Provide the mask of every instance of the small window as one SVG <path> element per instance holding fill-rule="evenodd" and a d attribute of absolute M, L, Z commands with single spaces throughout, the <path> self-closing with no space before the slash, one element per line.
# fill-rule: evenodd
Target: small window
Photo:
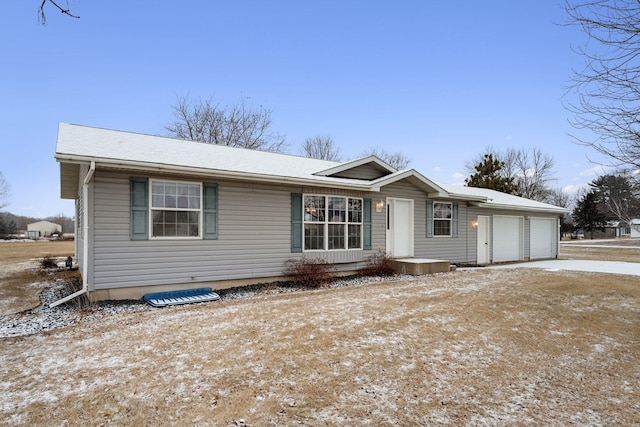
<path fill-rule="evenodd" d="M 152 180 L 151 185 L 151 236 L 155 238 L 200 238 L 201 213 L 201 203 L 202 191 L 201 184 L 167 181 L 160 181 Z"/>
<path fill-rule="evenodd" d="M 444 203 L 435 202 L 433 205 L 433 236 L 451 236 L 452 214 L 452 203 Z"/>

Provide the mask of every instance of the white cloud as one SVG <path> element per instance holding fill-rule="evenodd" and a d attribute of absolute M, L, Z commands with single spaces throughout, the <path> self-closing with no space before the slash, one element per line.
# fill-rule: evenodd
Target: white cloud
<path fill-rule="evenodd" d="M 565 193 L 574 195 L 581 191 L 582 190 L 587 188 L 589 186 L 586 184 L 579 184 L 577 185 L 568 185 L 563 187 L 562 190 Z"/>
<path fill-rule="evenodd" d="M 433 168 L 433 171 L 436 172 L 440 172 L 441 170 L 442 169 L 438 166 L 437 166 Z"/>
<path fill-rule="evenodd" d="M 609 167 L 604 165 L 596 165 L 591 168 L 580 171 L 578 175 L 581 177 L 594 177 L 605 174 L 608 171 Z"/>
<path fill-rule="evenodd" d="M 462 179 L 466 177 L 467 176 L 463 174 L 458 172 L 455 172 L 452 176 L 454 177 L 452 178 L 458 179 Z"/>

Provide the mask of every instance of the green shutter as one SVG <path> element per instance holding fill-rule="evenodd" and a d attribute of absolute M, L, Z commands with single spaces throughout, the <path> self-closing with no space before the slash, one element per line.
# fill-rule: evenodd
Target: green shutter
<path fill-rule="evenodd" d="M 149 228 L 148 223 L 149 219 L 148 204 L 149 200 L 148 195 L 148 179 L 146 178 L 130 177 L 130 240 L 148 240 L 149 236 Z"/>
<path fill-rule="evenodd" d="M 363 250 L 371 250 L 372 246 L 372 199 L 363 199 Z"/>
<path fill-rule="evenodd" d="M 452 237 L 458 237 L 458 203 L 453 203 L 452 206 Z"/>
<path fill-rule="evenodd" d="M 302 252 L 302 213 L 303 209 L 302 198 L 302 194 L 298 193 L 291 193 L 291 252 Z"/>
<path fill-rule="evenodd" d="M 216 184 L 204 183 L 203 184 L 203 239 L 218 239 L 218 188 Z"/>
<path fill-rule="evenodd" d="M 433 237 L 433 201 L 427 199 L 426 204 L 426 237 L 429 238 Z"/>

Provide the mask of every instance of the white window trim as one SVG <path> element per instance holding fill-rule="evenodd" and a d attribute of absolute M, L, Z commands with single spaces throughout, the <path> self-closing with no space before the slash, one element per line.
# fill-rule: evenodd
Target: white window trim
<path fill-rule="evenodd" d="M 453 230 L 453 202 L 447 202 L 433 201 L 433 215 L 432 219 L 433 223 L 433 238 L 451 238 Z M 449 204 L 451 211 L 451 218 L 436 218 L 435 215 L 436 210 L 435 205 L 437 204 Z M 436 234 L 436 221 L 449 221 L 449 234 L 445 235 L 441 234 Z"/>
<path fill-rule="evenodd" d="M 203 205 L 204 201 L 203 186 L 202 182 L 176 180 L 164 179 L 150 179 L 148 192 L 149 202 L 149 217 L 148 221 L 149 225 L 149 239 L 152 240 L 202 240 L 203 229 Z M 200 190 L 199 198 L 200 198 L 200 209 L 179 209 L 153 208 L 153 182 L 166 182 L 183 184 L 198 185 Z M 198 236 L 153 236 L 153 210 L 176 210 L 194 212 L 199 212 L 198 225 Z"/>
<path fill-rule="evenodd" d="M 302 240 L 303 252 L 315 253 L 338 252 L 363 251 L 364 239 L 364 199 L 360 197 L 343 196 L 339 195 L 325 194 L 302 193 Z M 328 227 L 331 224 L 345 225 L 345 245 L 348 246 L 348 225 L 360 225 L 361 229 L 360 236 L 360 248 L 328 249 L 329 240 Z M 325 222 L 309 221 L 305 221 L 305 205 L 304 203 L 305 197 L 323 197 L 325 200 Z M 323 224 L 324 242 L 324 249 L 306 249 L 305 244 L 305 236 L 304 232 L 306 224 Z M 346 199 L 346 222 L 328 222 L 328 199 L 330 197 Z M 361 222 L 348 222 L 348 199 L 353 199 L 360 200 L 362 209 L 361 214 Z"/>

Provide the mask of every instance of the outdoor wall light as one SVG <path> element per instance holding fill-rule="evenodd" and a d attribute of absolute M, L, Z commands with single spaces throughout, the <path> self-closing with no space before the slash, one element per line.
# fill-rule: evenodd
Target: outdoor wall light
<path fill-rule="evenodd" d="M 384 202 L 385 201 L 381 200 L 377 202 L 376 201 L 375 208 L 376 208 L 376 212 L 382 212 L 382 211 L 384 207 Z"/>
<path fill-rule="evenodd" d="M 478 224 L 478 221 L 474 220 L 475 221 L 471 221 L 471 227 L 476 228 L 477 228 Z"/>

